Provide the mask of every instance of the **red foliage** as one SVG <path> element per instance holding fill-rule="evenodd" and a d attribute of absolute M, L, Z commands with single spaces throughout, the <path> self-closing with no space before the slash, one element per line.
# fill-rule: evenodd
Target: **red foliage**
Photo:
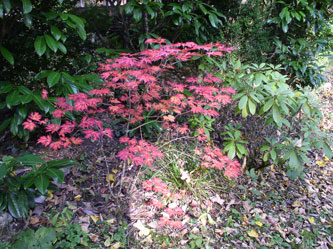
<path fill-rule="evenodd" d="M 53 124 L 47 119 L 42 120 L 41 114 L 32 113 L 27 121 L 23 123 L 25 129 L 33 130 L 37 125 L 45 124 L 47 136 L 42 136 L 37 142 L 56 150 L 74 144 L 79 144 L 83 141 L 80 137 L 93 140 L 100 140 L 103 136 L 113 138 L 113 131 L 109 128 L 104 128 L 103 122 L 98 118 L 100 113 L 109 113 L 113 119 L 123 120 L 135 127 L 141 126 L 146 118 L 145 113 L 153 113 L 156 122 L 161 122 L 164 129 L 173 129 L 180 134 L 188 134 L 190 129 L 180 116 L 187 114 L 199 114 L 213 117 L 219 115 L 218 111 L 222 106 L 231 102 L 230 95 L 235 93 L 234 89 L 222 87 L 222 80 L 214 75 L 207 73 L 199 77 L 191 77 L 179 82 L 165 82 L 161 76 L 167 71 L 174 68 L 175 63 L 190 60 L 194 57 L 213 56 L 221 56 L 232 51 L 234 48 L 218 43 L 199 45 L 193 42 L 169 44 L 163 38 L 147 39 L 146 44 L 159 44 L 159 49 L 147 49 L 141 52 L 132 54 L 123 54 L 118 58 L 107 60 L 106 64 L 101 64 L 99 68 L 102 77 L 105 81 L 101 88 L 92 90 L 86 93 L 69 94 L 68 98 L 58 98 L 53 116 L 57 118 L 63 118 L 70 112 L 83 113 L 81 122 L 67 121 L 61 124 Z M 138 141 L 127 137 L 121 137 L 118 142 L 127 144 L 127 147 L 118 153 L 118 157 L 135 165 L 146 165 L 151 166 L 155 159 L 164 155 L 154 146 L 143 140 Z M 236 177 L 239 173 L 239 164 L 226 159 L 217 148 L 206 147 L 207 154 L 203 163 L 205 167 L 212 167 L 225 170 L 227 176 Z M 197 129 L 198 141 L 207 141 L 207 136 L 202 127 Z M 161 184 L 156 184 L 153 189 L 163 194 L 165 190 Z M 47 92 L 43 90 L 43 98 L 47 98 Z"/>

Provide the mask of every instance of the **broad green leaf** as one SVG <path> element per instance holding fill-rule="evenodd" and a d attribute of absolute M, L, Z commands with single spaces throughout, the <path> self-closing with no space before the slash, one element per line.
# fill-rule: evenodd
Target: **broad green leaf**
<path fill-rule="evenodd" d="M 56 231 L 54 228 L 41 227 L 36 231 L 35 236 L 34 236 L 38 243 L 37 242 L 36 246 L 39 245 L 44 249 L 49 249 L 54 248 L 53 243 L 57 240 Z M 35 248 L 34 246 L 33 248 Z"/>
<path fill-rule="evenodd" d="M 275 150 L 271 150 L 271 152 L 270 152 L 272 160 L 275 161 L 277 157 L 276 151 Z"/>
<path fill-rule="evenodd" d="M 8 82 L 0 81 L 0 94 L 3 93 L 7 93 L 11 91 L 13 89 L 14 85 L 12 83 Z"/>
<path fill-rule="evenodd" d="M 296 180 L 300 175 L 301 171 L 296 168 L 291 168 L 289 169 L 288 169 L 286 173 L 288 177 L 292 180 Z"/>
<path fill-rule="evenodd" d="M 209 20 L 211 24 L 214 28 L 217 28 L 218 23 L 218 19 L 216 15 L 212 13 L 210 13 L 209 16 Z"/>
<path fill-rule="evenodd" d="M 302 163 L 295 151 L 291 151 L 290 153 L 289 160 L 290 164 L 297 167 L 302 167 L 303 164 Z"/>
<path fill-rule="evenodd" d="M 48 168 L 47 170 L 47 174 L 57 183 L 62 183 L 64 180 L 64 172 L 58 169 L 54 168 Z"/>
<path fill-rule="evenodd" d="M 278 124 L 279 124 L 281 120 L 281 114 L 279 109 L 275 104 L 273 107 L 273 118 L 277 125 Z"/>
<path fill-rule="evenodd" d="M 250 99 L 249 98 L 248 105 L 249 109 L 251 114 L 254 115 L 256 110 L 256 104 Z"/>
<path fill-rule="evenodd" d="M 85 27 L 80 26 L 79 24 L 77 27 L 77 31 L 79 35 L 82 40 L 86 40 L 86 32 L 84 28 Z"/>
<path fill-rule="evenodd" d="M 55 26 L 51 25 L 51 33 L 56 40 L 58 41 L 61 37 L 61 35 L 62 35 L 60 30 Z"/>
<path fill-rule="evenodd" d="M 2 0 L 4 6 L 7 13 L 9 13 L 11 9 L 12 5 L 11 4 L 11 0 Z"/>
<path fill-rule="evenodd" d="M 30 13 L 32 10 L 32 5 L 30 0 L 22 0 L 23 6 L 23 13 L 26 14 Z"/>
<path fill-rule="evenodd" d="M 7 173 L 7 165 L 5 163 L 1 163 L 0 166 L 0 182 Z"/>
<path fill-rule="evenodd" d="M 21 102 L 20 95 L 18 90 L 15 90 L 11 92 L 6 96 L 6 102 L 7 106 L 11 107 L 14 106 L 19 105 Z"/>
<path fill-rule="evenodd" d="M 32 16 L 29 14 L 25 14 L 24 17 L 24 22 L 27 28 L 28 26 L 29 30 L 32 26 Z"/>
<path fill-rule="evenodd" d="M 62 53 L 67 54 L 67 49 L 61 42 L 57 42 L 59 43 L 57 44 L 59 49 Z"/>
<path fill-rule="evenodd" d="M 0 51 L 3 57 L 12 65 L 14 65 L 14 58 L 11 52 L 4 47 L 0 45 Z"/>
<path fill-rule="evenodd" d="M 65 159 L 61 159 L 63 160 L 57 160 L 49 161 L 45 164 L 49 167 L 57 168 L 61 168 L 70 167 L 76 165 L 77 163 L 76 161 Z"/>
<path fill-rule="evenodd" d="M 45 194 L 47 187 L 48 189 L 49 183 L 49 178 L 44 174 L 39 174 L 39 175 L 35 177 L 34 183 L 38 191 L 43 195 Z"/>
<path fill-rule="evenodd" d="M 18 86 L 17 88 L 21 94 L 22 93 L 24 95 L 30 95 L 34 93 L 28 88 L 22 85 Z"/>
<path fill-rule="evenodd" d="M 248 100 L 248 96 L 246 95 L 244 95 L 240 100 L 238 105 L 239 109 L 243 109 L 246 105 Z"/>
<path fill-rule="evenodd" d="M 34 47 L 36 52 L 39 56 L 41 56 L 45 53 L 46 49 L 46 45 L 44 37 L 40 36 L 38 36 L 35 41 L 34 43 Z"/>
<path fill-rule="evenodd" d="M 247 106 L 243 108 L 242 111 L 242 117 L 245 118 L 248 116 L 248 110 Z"/>
<path fill-rule="evenodd" d="M 242 145 L 237 143 L 236 145 L 238 150 L 241 154 L 247 155 L 248 154 L 246 148 Z"/>
<path fill-rule="evenodd" d="M 8 193 L 7 198 L 8 205 L 8 209 L 11 215 L 16 218 L 20 218 L 25 217 L 28 213 L 28 200 L 26 195 L 25 192 L 21 191 L 22 192 L 12 192 Z"/>
<path fill-rule="evenodd" d="M 24 95 L 22 96 L 21 97 L 21 104 L 26 104 L 32 101 L 33 97 L 33 95 Z"/>
<path fill-rule="evenodd" d="M 22 106 L 22 105 L 18 107 L 17 110 L 18 113 L 22 119 L 25 119 L 27 115 L 27 108 L 26 106 Z"/>
<path fill-rule="evenodd" d="M 266 145 L 263 145 L 260 149 L 261 152 L 265 151 L 270 149 L 270 146 Z"/>
<path fill-rule="evenodd" d="M 325 153 L 325 154 L 328 158 L 332 159 L 332 151 L 329 144 L 326 142 L 324 142 L 323 145 L 323 149 Z"/>
<path fill-rule="evenodd" d="M 77 16 L 72 14 L 68 14 L 68 17 L 75 23 L 83 28 L 84 28 L 84 23 L 83 19 Z"/>
<path fill-rule="evenodd" d="M 57 52 L 58 48 L 57 43 L 50 35 L 44 35 L 44 37 L 46 41 L 47 46 L 52 50 L 52 51 Z"/>
<path fill-rule="evenodd" d="M 11 118 L 9 118 L 5 120 L 0 124 L 0 132 L 1 132 L 6 129 L 11 122 Z"/>
<path fill-rule="evenodd" d="M 45 161 L 38 156 L 33 154 L 28 154 L 20 157 L 16 157 L 16 161 L 22 164 L 23 165 L 28 166 L 32 166 L 44 163 Z"/>
<path fill-rule="evenodd" d="M 134 18 L 137 22 L 142 19 L 142 12 L 140 8 L 135 8 L 133 12 L 133 16 Z"/>
<path fill-rule="evenodd" d="M 47 78 L 47 82 L 50 88 L 57 84 L 59 81 L 61 77 L 61 74 L 58 72 L 53 72 L 49 73 Z"/>
<path fill-rule="evenodd" d="M 235 157 L 236 153 L 236 149 L 234 145 L 234 143 L 230 148 L 227 155 L 228 155 L 229 158 L 232 159 Z"/>
<path fill-rule="evenodd" d="M 1 192 L 0 193 L 0 211 L 2 211 L 6 208 L 7 204 L 7 195 L 5 193 Z"/>
<path fill-rule="evenodd" d="M 38 94 L 34 93 L 32 97 L 34 101 L 38 106 L 41 109 L 45 112 L 48 113 L 50 109 L 50 104 L 48 104 L 48 102 L 41 98 L 40 94 Z"/>

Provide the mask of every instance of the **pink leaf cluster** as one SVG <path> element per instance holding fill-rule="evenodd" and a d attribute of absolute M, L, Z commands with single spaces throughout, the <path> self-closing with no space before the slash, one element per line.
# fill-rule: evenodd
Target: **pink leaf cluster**
<path fill-rule="evenodd" d="M 180 219 L 185 216 L 185 214 L 182 208 L 177 206 L 175 207 L 167 207 L 159 198 L 154 198 L 148 203 L 155 207 L 162 212 L 163 216 L 160 217 L 158 224 L 161 226 L 168 226 L 175 229 L 180 229 L 183 225 Z M 154 179 L 143 181 L 143 189 L 146 191 L 152 191 L 157 194 L 161 194 L 164 199 L 171 198 L 169 199 L 176 200 L 182 198 L 182 195 L 180 193 L 176 193 L 172 194 L 168 188 L 167 184 L 160 179 L 155 177 Z"/>
<path fill-rule="evenodd" d="M 131 139 L 127 137 L 123 137 L 118 140 L 122 143 L 126 143 L 129 146 L 122 150 L 118 153 L 118 157 L 123 160 L 126 161 L 130 160 L 134 165 L 139 166 L 145 165 L 150 166 L 152 166 L 153 161 L 157 158 L 159 157 L 163 157 L 163 154 L 154 146 L 143 140 L 139 140 L 138 143 L 136 139 Z"/>
<path fill-rule="evenodd" d="M 222 151 L 219 148 L 215 147 L 207 146 L 200 150 L 196 149 L 194 152 L 201 157 L 201 165 L 207 168 L 213 168 L 221 170 L 224 170 L 224 174 L 225 176 L 230 178 L 234 178 L 238 177 L 241 173 L 241 169 L 240 171 L 241 166 L 239 162 L 231 160 L 228 156 L 223 155 Z"/>
<path fill-rule="evenodd" d="M 38 125 L 46 125 L 45 130 L 47 134 L 39 138 L 37 142 L 56 150 L 60 148 L 82 143 L 82 138 L 89 139 L 95 141 L 103 137 L 113 138 L 113 129 L 105 127 L 101 117 L 106 114 L 119 121 L 127 127 L 141 127 L 147 118 L 162 123 L 162 128 L 173 130 L 182 135 L 190 134 L 191 130 L 186 123 L 181 115 L 194 114 L 206 115 L 212 117 L 218 116 L 221 107 L 231 102 L 231 95 L 236 92 L 230 87 L 223 87 L 221 79 L 209 73 L 205 73 L 198 77 L 191 77 L 176 81 L 172 80 L 168 81 L 162 76 L 174 69 L 177 63 L 188 61 L 194 58 L 206 56 L 221 56 L 235 49 L 219 42 L 201 45 L 192 42 L 169 44 L 162 38 L 146 40 L 146 44 L 159 44 L 159 49 L 147 49 L 138 53 L 131 54 L 127 53 L 120 54 L 119 58 L 111 59 L 100 65 L 99 69 L 105 82 L 101 87 L 85 93 L 70 94 L 67 98 L 62 97 L 57 99 L 55 103 L 55 109 L 52 114 L 54 118 L 62 119 L 61 123 L 53 124 L 47 119 L 41 121 L 41 115 L 32 112 L 27 121 L 23 123 L 24 129 L 32 130 Z M 155 159 L 164 155 L 154 146 L 143 140 L 138 141 L 124 137 L 118 140 L 126 144 L 126 148 L 119 152 L 118 157 L 131 162 L 135 165 L 146 165 L 151 166 Z M 205 156 L 205 167 L 223 168 L 227 177 L 235 177 L 239 174 L 237 162 L 228 161 L 221 153 L 217 153 L 215 149 L 211 148 L 215 156 Z M 197 138 L 200 143 L 208 140 L 203 128 L 197 128 Z M 75 121 L 66 119 L 73 111 L 76 116 L 81 115 L 82 118 Z M 42 97 L 47 99 L 48 95 L 46 90 L 42 90 Z M 154 116 L 145 116 L 150 112 Z"/>

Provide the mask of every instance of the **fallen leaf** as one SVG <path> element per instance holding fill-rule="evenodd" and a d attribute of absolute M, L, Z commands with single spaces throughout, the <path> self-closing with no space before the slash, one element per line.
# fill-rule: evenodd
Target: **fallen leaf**
<path fill-rule="evenodd" d="M 139 230 L 139 235 L 140 237 L 147 236 L 149 235 L 150 231 L 150 229 L 146 228 L 142 222 L 140 221 L 142 220 L 138 220 L 137 222 L 132 225 Z"/>
<path fill-rule="evenodd" d="M 30 224 L 33 225 L 34 225 L 40 222 L 39 218 L 35 217 L 32 217 L 30 221 Z"/>
<path fill-rule="evenodd" d="M 76 195 L 74 198 L 75 201 L 80 201 L 82 197 L 82 195 Z"/>
<path fill-rule="evenodd" d="M 94 222 L 95 223 L 101 218 L 99 216 L 91 215 L 90 215 L 90 217 Z"/>
<path fill-rule="evenodd" d="M 185 180 L 187 182 L 185 183 L 190 183 L 191 179 L 188 172 L 182 169 L 180 169 L 181 176 L 181 180 Z"/>
<path fill-rule="evenodd" d="M 250 230 L 252 231 L 248 231 L 247 233 L 250 237 L 257 238 L 258 238 L 259 235 L 258 234 L 255 230 Z"/>
<path fill-rule="evenodd" d="M 296 201 L 291 205 L 294 207 L 300 207 L 302 205 L 301 202 L 297 201 Z"/>
<path fill-rule="evenodd" d="M 217 193 L 212 199 L 211 197 L 211 201 L 217 203 L 221 206 L 223 206 L 223 205 L 225 201 L 226 200 L 223 200 Z"/>
<path fill-rule="evenodd" d="M 117 249 L 121 247 L 121 243 L 119 242 L 117 242 L 111 246 L 110 249 Z"/>
<path fill-rule="evenodd" d="M 115 181 L 114 178 L 114 174 L 110 174 L 106 176 L 106 182 L 112 181 L 111 182 Z"/>
<path fill-rule="evenodd" d="M 110 237 L 108 238 L 104 241 L 104 246 L 109 247 L 111 244 L 111 238 Z"/>
<path fill-rule="evenodd" d="M 316 161 L 316 164 L 321 167 L 326 165 L 327 164 L 323 161 Z"/>
<path fill-rule="evenodd" d="M 226 232 L 227 234 L 228 235 L 232 233 L 238 233 L 238 230 L 234 228 L 226 227 L 223 229 L 223 232 Z"/>
<path fill-rule="evenodd" d="M 308 217 L 308 220 L 310 224 L 314 224 L 314 217 Z"/>
<path fill-rule="evenodd" d="M 243 204 L 243 206 L 247 213 L 251 211 L 250 210 L 252 209 L 252 206 L 246 201 L 244 201 Z"/>
<path fill-rule="evenodd" d="M 95 242 L 99 241 L 99 236 L 95 234 L 91 233 L 89 234 L 88 235 L 91 241 Z"/>
<path fill-rule="evenodd" d="M 260 227 L 263 225 L 261 221 L 255 221 L 256 222 L 254 223 Z"/>

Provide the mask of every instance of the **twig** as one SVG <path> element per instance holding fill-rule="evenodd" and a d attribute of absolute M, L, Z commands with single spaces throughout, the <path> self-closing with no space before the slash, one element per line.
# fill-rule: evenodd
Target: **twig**
<path fill-rule="evenodd" d="M 111 187 L 111 183 L 109 182 L 111 182 L 109 178 L 110 174 L 110 169 L 107 158 L 106 157 L 104 150 L 104 146 L 102 138 L 101 140 L 101 149 L 102 153 L 105 163 L 107 170 L 107 175 L 108 173 L 107 178 L 108 186 L 110 194 L 113 198 L 117 198 L 116 197 L 113 192 Z"/>

